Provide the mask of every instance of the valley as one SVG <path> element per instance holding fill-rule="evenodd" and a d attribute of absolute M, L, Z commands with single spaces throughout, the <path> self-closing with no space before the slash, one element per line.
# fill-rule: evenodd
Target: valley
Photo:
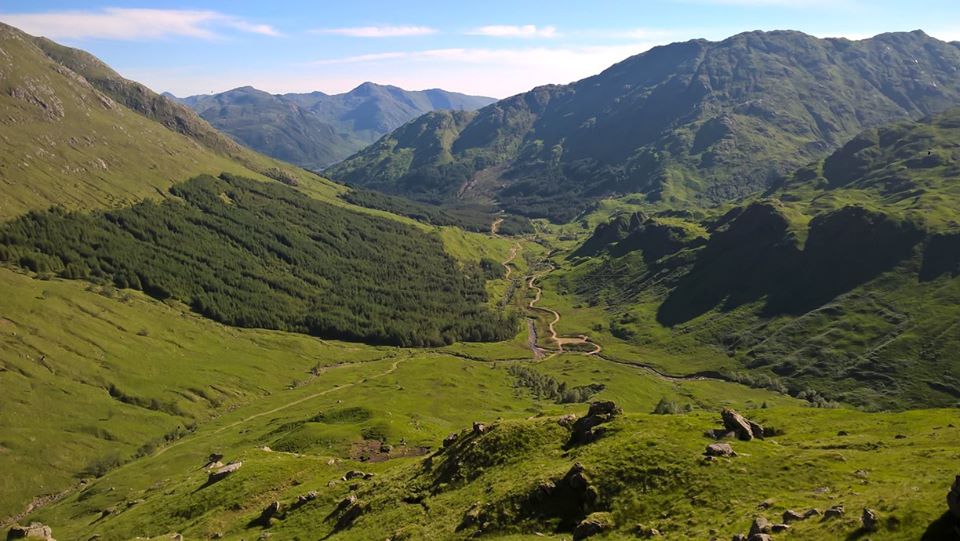
<path fill-rule="evenodd" d="M 250 86 L 180 99 L 124 77 L 91 54 L 0 23 L 0 505 L 0 524 L 10 539 L 428 540 L 479 539 L 941 540 L 960 537 L 960 229 L 960 47 L 919 31 L 886 33 L 863 39 L 822 38 L 796 31 L 747 31 L 716 41 L 696 39 L 655 46 L 574 83 L 541 86 L 503 99 L 365 83 L 343 94 L 263 92 Z M 473 29 L 460 38 L 428 27 L 346 28 L 306 30 L 311 39 L 511 39 L 501 27 Z M 465 50 L 447 48 L 311 60 L 298 69 L 450 61 Z M 187 14 L 259 40 L 299 38 L 202 11 Z M 232 38 L 208 40 L 205 51 L 234 51 Z M 483 62 L 495 48 L 462 62 Z"/>

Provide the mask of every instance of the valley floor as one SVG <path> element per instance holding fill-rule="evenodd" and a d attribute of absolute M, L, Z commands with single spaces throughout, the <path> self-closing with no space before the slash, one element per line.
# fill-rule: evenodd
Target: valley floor
<path fill-rule="evenodd" d="M 937 529 L 960 450 L 960 415 L 954 410 L 922 410 L 903 413 L 863 413 L 848 409 L 815 409 L 789 396 L 698 375 L 701 364 L 634 360 L 635 347 L 589 329 L 593 308 L 574 308 L 569 300 L 542 285 L 551 269 L 544 247 L 522 239 L 511 244 L 495 240 L 506 277 L 490 287 L 510 306 L 526 307 L 531 322 L 513 340 L 494 344 L 462 343 L 439 349 L 399 349 L 330 342 L 284 333 L 233 329 L 201 319 L 180 306 L 160 303 L 134 292 L 105 290 L 69 281 L 41 281 L 0 268 L 2 290 L 15 292 L 2 315 L 3 386 L 19 398 L 1 413 L 0 469 L 6 472 L 2 503 L 5 514 L 15 514 L 31 496 L 60 495 L 17 520 L 47 523 L 59 539 L 203 538 L 248 539 L 268 534 L 278 539 L 457 539 L 480 533 L 490 539 L 569 538 L 573 523 L 593 512 L 610 526 L 605 538 L 633 537 L 638 528 L 657 528 L 667 539 L 728 538 L 747 529 L 758 514 L 777 522 L 784 511 L 845 505 L 846 513 L 836 520 L 812 519 L 794 524 L 776 539 L 859 538 L 861 508 L 877 509 L 883 523 L 872 539 L 915 539 Z M 562 415 L 584 415 L 588 406 L 539 396 L 510 370 L 521 365 L 565 387 L 603 386 L 590 400 L 611 400 L 626 412 L 605 425 L 606 433 L 595 442 L 574 446 Z M 738 456 L 705 462 L 706 432 L 720 426 L 720 409 L 733 407 L 777 434 L 764 440 L 731 443 Z M 587 504 L 565 493 L 544 500 L 534 497 L 543 486 L 559 484 L 577 461 L 582 464 L 597 496 Z M 205 466 L 213 454 L 223 464 L 242 463 L 237 471 L 212 484 Z M 444 437 L 459 433 L 455 444 L 443 452 Z M 486 425 L 482 432 L 470 432 L 476 421 Z M 263 514 L 276 501 L 277 512 Z"/>

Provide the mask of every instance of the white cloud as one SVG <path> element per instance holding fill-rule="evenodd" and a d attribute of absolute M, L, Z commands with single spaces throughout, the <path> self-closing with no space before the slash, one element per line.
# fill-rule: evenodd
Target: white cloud
<path fill-rule="evenodd" d="M 15 26 L 28 33 L 56 39 L 79 39 L 90 38 L 120 40 L 131 40 L 154 39 L 169 36 L 181 36 L 205 39 L 215 39 L 221 37 L 217 30 L 226 28 L 269 36 L 279 36 L 279 32 L 269 25 L 252 23 L 236 17 L 209 10 L 178 10 L 107 8 L 100 11 L 58 11 L 35 13 L 0 14 L 0 21 Z"/>
<path fill-rule="evenodd" d="M 487 25 L 468 31 L 467 34 L 493 37 L 522 38 L 553 38 L 558 36 L 557 29 L 553 26 L 538 27 L 535 25 Z"/>
<path fill-rule="evenodd" d="M 653 41 L 636 41 L 627 43 L 598 46 L 519 47 L 515 48 L 450 48 L 387 52 L 323 59 L 299 66 L 296 77 L 277 76 L 265 82 L 273 92 L 319 90 L 330 92 L 346 91 L 361 82 L 369 80 L 410 89 L 441 88 L 474 94 L 503 97 L 525 91 L 539 85 L 570 82 L 596 74 L 613 64 L 662 43 Z"/>
<path fill-rule="evenodd" d="M 321 29 L 314 30 L 315 33 L 365 38 L 380 38 L 401 37 L 420 36 L 429 35 L 437 33 L 436 29 L 424 26 L 367 26 L 363 27 L 349 27 L 343 28 Z"/>

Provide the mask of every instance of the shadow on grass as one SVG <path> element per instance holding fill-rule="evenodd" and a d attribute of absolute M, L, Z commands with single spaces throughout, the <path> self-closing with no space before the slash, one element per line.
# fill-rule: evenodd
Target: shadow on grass
<path fill-rule="evenodd" d="M 921 538 L 921 541 L 951 541 L 960 540 L 960 525 L 957 520 L 949 512 L 945 512 L 943 515 L 929 525 Z"/>

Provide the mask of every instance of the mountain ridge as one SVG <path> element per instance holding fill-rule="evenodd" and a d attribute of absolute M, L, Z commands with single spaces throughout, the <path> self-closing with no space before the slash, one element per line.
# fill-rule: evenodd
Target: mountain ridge
<path fill-rule="evenodd" d="M 390 135 L 325 172 L 343 182 L 433 201 L 448 201 L 466 197 L 497 202 L 506 210 L 563 222 L 571 219 L 601 196 L 642 193 L 651 203 L 676 206 L 708 206 L 753 194 L 805 163 L 822 156 L 862 129 L 897 120 L 906 120 L 942 110 L 960 98 L 960 86 L 955 77 L 960 61 L 958 48 L 919 32 L 883 34 L 856 42 L 840 38 L 819 39 L 796 31 L 753 31 L 715 42 L 694 40 L 657 47 L 624 60 L 594 76 L 566 85 L 547 85 L 505 99 L 479 110 L 475 119 L 457 129 L 432 138 L 424 123 L 438 124 L 434 112 L 414 121 L 426 138 L 409 146 Z M 408 162 L 406 148 L 427 156 L 415 167 Z"/>
<path fill-rule="evenodd" d="M 174 99 L 192 108 L 202 117 L 240 143 L 277 158 L 317 171 L 345 158 L 406 122 L 426 112 L 438 109 L 473 110 L 497 100 L 437 89 L 410 91 L 391 85 L 381 85 L 367 81 L 344 93 L 328 94 L 321 92 L 272 94 L 248 85 L 210 95 L 197 95 Z"/>

